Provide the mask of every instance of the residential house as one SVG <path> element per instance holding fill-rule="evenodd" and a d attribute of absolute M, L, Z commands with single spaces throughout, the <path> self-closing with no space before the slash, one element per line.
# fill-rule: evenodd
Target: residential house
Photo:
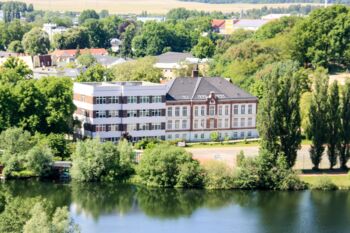
<path fill-rule="evenodd" d="M 93 55 L 93 56 L 96 60 L 96 62 L 102 65 L 107 68 L 109 68 L 116 65 L 124 63 L 128 61 L 132 61 L 134 59 L 126 58 L 117 57 L 106 55 Z"/>
<path fill-rule="evenodd" d="M 58 50 L 53 51 L 53 52 L 50 54 L 56 58 L 57 62 L 66 62 L 64 63 L 74 62 L 77 57 L 77 55 L 82 54 L 101 55 L 108 55 L 108 51 L 106 49 L 102 48 L 92 48 L 90 49 L 79 49 L 81 50 L 76 49 Z"/>
<path fill-rule="evenodd" d="M 224 22 L 221 20 L 212 20 L 212 30 L 215 32 L 225 35 L 229 35 L 233 33 L 235 31 L 239 29 L 256 31 L 257 30 L 262 26 L 270 21 L 271 20 L 259 19 L 227 19 L 229 20 L 224 20 Z"/>

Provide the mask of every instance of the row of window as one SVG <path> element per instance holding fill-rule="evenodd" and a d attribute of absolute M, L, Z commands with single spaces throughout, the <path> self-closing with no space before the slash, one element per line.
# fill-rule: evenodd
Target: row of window
<path fill-rule="evenodd" d="M 126 126 L 126 130 L 129 131 L 140 131 L 157 130 L 161 130 L 162 126 L 161 127 L 161 123 L 143 123 L 139 124 L 131 124 L 127 124 Z M 98 124 L 96 125 L 95 126 L 95 131 L 98 132 L 117 131 L 119 131 L 119 125 L 115 124 L 108 124 L 110 125 L 102 124 Z"/>
<path fill-rule="evenodd" d="M 127 110 L 126 113 L 126 117 L 145 117 L 162 116 L 162 109 L 143 109 L 141 110 Z M 95 118 L 104 118 L 109 117 L 107 118 L 114 117 L 119 117 L 119 110 L 111 110 L 107 111 L 105 110 L 95 111 Z"/>
<path fill-rule="evenodd" d="M 222 139 L 228 138 L 231 139 L 238 139 L 251 138 L 252 136 L 252 132 L 250 131 L 246 132 L 242 131 L 243 132 L 233 132 L 230 136 L 229 133 L 219 133 L 219 137 Z M 178 139 L 182 139 L 187 140 L 187 134 L 185 133 L 183 134 L 173 134 L 175 135 L 169 134 L 167 135 L 167 139 L 169 140 Z M 194 140 L 199 140 L 210 139 L 210 134 L 208 135 L 204 134 L 206 133 L 201 133 L 199 134 L 194 134 Z"/>
<path fill-rule="evenodd" d="M 163 102 L 162 100 L 162 96 L 127 96 L 126 101 L 126 103 L 130 104 L 137 103 L 159 103 Z M 120 102 L 119 99 L 121 97 L 117 96 L 100 96 L 96 97 L 96 104 L 116 104 Z M 84 97 L 82 101 L 85 102 L 85 98 Z"/>
<path fill-rule="evenodd" d="M 210 105 L 209 108 L 208 114 L 211 116 L 217 115 L 220 116 L 226 116 L 230 115 L 230 105 L 219 105 L 216 110 L 216 105 Z M 173 116 L 177 117 L 181 116 L 186 117 L 188 116 L 188 109 L 187 105 L 182 107 L 168 107 L 167 110 L 167 116 L 169 117 Z M 252 114 L 253 112 L 253 105 L 251 104 L 247 105 L 247 112 L 246 109 L 246 105 L 241 104 L 243 105 L 233 105 L 233 114 L 237 115 L 240 114 Z M 195 106 L 194 109 L 194 116 L 206 116 L 207 114 L 206 110 L 206 106 Z"/>
<path fill-rule="evenodd" d="M 187 124 L 187 120 L 181 120 L 183 121 L 177 120 L 168 120 L 167 123 L 167 129 L 170 130 L 175 129 L 175 130 L 179 129 L 186 129 L 188 128 Z M 233 121 L 233 127 L 252 127 L 253 125 L 253 118 L 234 118 Z M 193 128 L 196 129 L 203 129 L 207 128 L 205 119 L 197 120 L 195 119 L 193 122 Z M 228 117 L 225 119 L 218 119 L 216 128 L 230 128 L 229 121 Z M 214 119 L 210 119 L 209 122 L 209 128 L 215 128 L 215 123 Z M 181 124 L 181 128 L 180 127 L 180 122 Z"/>

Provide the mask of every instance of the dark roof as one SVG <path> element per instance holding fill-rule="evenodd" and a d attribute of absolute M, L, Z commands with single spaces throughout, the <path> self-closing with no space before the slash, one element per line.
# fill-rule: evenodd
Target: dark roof
<path fill-rule="evenodd" d="M 129 61 L 133 60 L 129 58 L 127 58 L 115 57 L 107 55 L 94 55 L 92 56 L 96 59 L 97 63 L 101 64 L 106 66 L 116 64 L 120 64 Z"/>
<path fill-rule="evenodd" d="M 177 78 L 173 80 L 168 83 L 168 87 L 167 100 L 171 101 L 182 100 L 206 100 L 206 99 L 212 91 L 219 99 L 248 99 L 257 100 L 257 98 L 241 89 L 223 78 L 217 77 L 213 77 L 209 78 Z"/>
<path fill-rule="evenodd" d="M 167 52 L 158 56 L 157 57 L 157 62 L 160 63 L 178 63 L 186 59 L 187 58 L 194 58 L 194 56 L 190 53 L 172 52 Z"/>

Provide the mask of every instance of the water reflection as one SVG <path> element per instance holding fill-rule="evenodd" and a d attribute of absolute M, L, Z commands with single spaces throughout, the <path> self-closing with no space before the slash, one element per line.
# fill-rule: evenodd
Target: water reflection
<path fill-rule="evenodd" d="M 192 231 L 213 232 L 213 224 L 217 232 L 242 232 L 277 233 L 318 232 L 322 233 L 331 232 L 349 232 L 350 228 L 348 224 L 350 217 L 350 192 L 345 191 L 327 192 L 314 191 L 294 192 L 244 191 L 216 191 L 169 189 L 150 189 L 129 185 L 98 184 L 94 183 L 85 184 L 79 183 L 60 184 L 29 181 L 12 181 L 2 184 L 0 189 L 2 196 L 26 199 L 36 197 L 41 197 L 51 202 L 54 207 L 67 205 L 72 207 L 72 215 L 79 219 L 79 223 L 86 226 L 87 232 L 113 232 L 120 226 L 123 232 L 145 232 L 145 229 L 132 228 L 135 221 L 140 221 L 153 229 L 152 233 L 163 232 L 165 224 L 168 232 L 188 232 Z M 111 230 L 107 226 L 111 226 L 115 230 Z M 221 223 L 216 225 L 216 221 Z M 160 220 L 164 225 L 160 224 Z"/>

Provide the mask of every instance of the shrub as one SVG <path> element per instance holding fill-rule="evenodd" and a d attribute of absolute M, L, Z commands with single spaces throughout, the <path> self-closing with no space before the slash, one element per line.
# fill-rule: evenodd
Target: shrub
<path fill-rule="evenodd" d="M 323 176 L 317 179 L 316 183 L 311 186 L 312 189 L 317 190 L 327 191 L 328 190 L 335 190 L 339 188 L 332 182 L 332 181 L 329 177 Z"/>
<path fill-rule="evenodd" d="M 234 182 L 234 173 L 232 168 L 228 167 L 225 163 L 218 161 L 209 161 L 211 162 L 207 162 L 204 166 L 204 180 L 205 188 L 210 189 L 231 189 L 235 187 Z"/>
<path fill-rule="evenodd" d="M 259 188 L 260 184 L 260 169 L 257 158 L 245 158 L 241 163 L 240 167 L 237 168 L 235 183 L 235 187 L 242 189 L 255 189 Z"/>
<path fill-rule="evenodd" d="M 150 147 L 154 147 L 157 144 L 162 142 L 158 139 L 148 138 L 144 138 L 146 139 L 143 139 L 137 142 L 134 146 L 136 149 L 146 149 Z"/>
<path fill-rule="evenodd" d="M 152 148 L 146 149 L 137 168 L 137 173 L 140 177 L 141 182 L 147 186 L 164 187 L 197 187 L 202 186 L 203 177 L 199 162 L 193 159 L 190 153 L 186 152 L 184 149 L 165 144 L 160 144 Z"/>
<path fill-rule="evenodd" d="M 210 134 L 210 138 L 212 142 L 218 142 L 220 139 L 219 133 L 217 132 L 213 132 Z"/>
<path fill-rule="evenodd" d="M 236 166 L 240 167 L 242 164 L 244 159 L 245 159 L 244 153 L 242 150 L 237 154 L 236 159 Z"/>

